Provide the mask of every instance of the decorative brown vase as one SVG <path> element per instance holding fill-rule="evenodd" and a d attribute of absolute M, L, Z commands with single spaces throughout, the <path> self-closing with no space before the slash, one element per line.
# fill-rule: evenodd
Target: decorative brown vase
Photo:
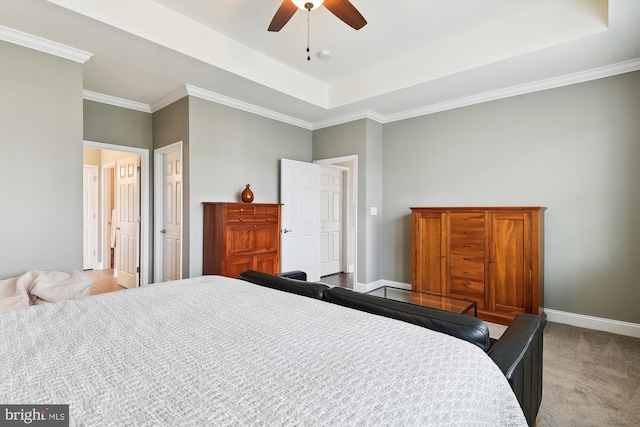
<path fill-rule="evenodd" d="M 245 189 L 243 190 L 241 194 L 241 198 L 242 202 L 246 203 L 250 203 L 253 202 L 254 196 L 253 192 L 250 188 L 250 184 L 247 184 Z"/>

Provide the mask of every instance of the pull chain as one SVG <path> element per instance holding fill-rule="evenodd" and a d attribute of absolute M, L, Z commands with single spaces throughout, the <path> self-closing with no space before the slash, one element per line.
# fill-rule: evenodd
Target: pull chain
<path fill-rule="evenodd" d="M 310 35 L 309 37 L 310 32 L 309 28 L 310 26 L 309 22 L 310 22 L 309 18 L 310 12 L 310 7 L 307 11 L 307 46 L 306 50 L 307 54 L 307 60 L 310 61 L 310 50 L 309 45 Z"/>

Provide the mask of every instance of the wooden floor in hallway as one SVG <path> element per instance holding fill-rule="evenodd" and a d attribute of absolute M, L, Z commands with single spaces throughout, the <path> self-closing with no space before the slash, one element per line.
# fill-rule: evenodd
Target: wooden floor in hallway
<path fill-rule="evenodd" d="M 117 279 L 114 275 L 114 269 L 108 269 L 106 270 L 85 270 L 83 273 L 92 279 L 94 282 L 91 288 L 90 294 L 93 295 L 127 289 L 117 284 Z"/>
<path fill-rule="evenodd" d="M 346 288 L 353 289 L 353 273 L 338 273 L 330 275 L 321 277 L 320 282 L 333 286 L 337 286 Z"/>

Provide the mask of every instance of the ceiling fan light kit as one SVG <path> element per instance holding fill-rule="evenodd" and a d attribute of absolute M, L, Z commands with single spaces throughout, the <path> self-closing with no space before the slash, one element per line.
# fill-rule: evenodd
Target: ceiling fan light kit
<path fill-rule="evenodd" d="M 314 10 L 320 6 L 321 6 L 324 1 L 325 0 L 317 0 L 312 2 L 304 0 L 292 0 L 293 3 L 300 9 L 309 11 Z"/>

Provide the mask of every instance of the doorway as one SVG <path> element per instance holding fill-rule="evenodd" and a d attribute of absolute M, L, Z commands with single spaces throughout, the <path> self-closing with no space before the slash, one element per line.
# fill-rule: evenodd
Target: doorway
<path fill-rule="evenodd" d="M 321 197 L 321 211 L 326 210 L 320 215 L 325 217 L 332 216 L 339 219 L 340 225 L 335 221 L 329 221 L 320 225 L 326 227 L 321 232 L 330 228 L 333 233 L 333 239 L 326 237 L 327 246 L 321 248 L 321 261 L 326 259 L 328 262 L 320 280 L 331 285 L 355 289 L 357 281 L 356 267 L 357 231 L 357 155 L 334 158 L 322 159 L 313 162 L 321 166 L 321 174 L 326 175 L 325 181 L 327 185 L 323 191 L 327 197 Z M 338 259 L 339 265 L 330 262 L 331 258 Z M 324 199 L 328 199 L 323 209 Z M 334 256 L 339 253 L 339 257 Z"/>
<path fill-rule="evenodd" d="M 98 168 L 97 238 L 95 242 L 96 262 L 93 271 L 112 277 L 126 287 L 134 287 L 143 286 L 149 283 L 149 169 L 149 150 L 90 141 L 84 141 L 83 163 L 94 165 Z M 116 257 L 119 252 L 116 248 L 119 242 L 126 251 L 128 257 Z M 116 228 L 129 227 L 128 235 L 121 236 Z M 124 210 L 119 212 L 118 206 L 123 203 Z M 122 194 L 117 187 L 118 182 L 123 189 Z"/>

